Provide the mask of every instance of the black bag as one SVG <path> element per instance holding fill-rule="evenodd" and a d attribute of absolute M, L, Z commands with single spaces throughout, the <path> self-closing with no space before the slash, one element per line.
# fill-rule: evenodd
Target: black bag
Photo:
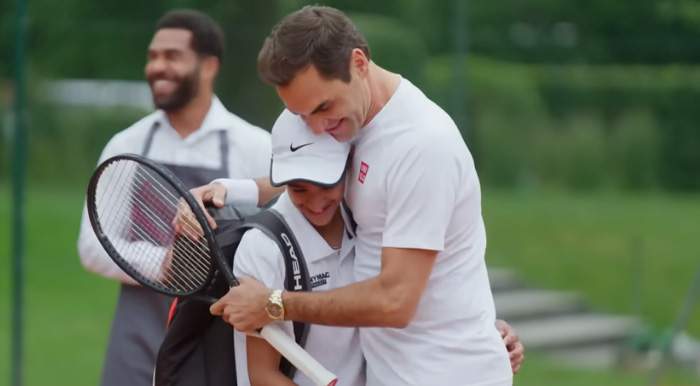
<path fill-rule="evenodd" d="M 237 385 L 234 345 L 234 328 L 220 317 L 211 315 L 209 311 L 210 305 L 194 299 L 177 298 L 171 308 L 167 332 L 157 355 L 154 379 L 154 386 L 233 386 Z M 232 267 L 234 255 L 244 233 L 251 228 L 260 229 L 278 244 L 285 260 L 286 272 L 285 289 L 291 291 L 299 290 L 306 291 L 311 289 L 309 276 L 302 252 L 293 234 L 280 214 L 271 209 L 258 209 L 252 214 L 244 215 L 230 206 L 208 210 L 217 222 L 215 237 Z M 215 279 L 205 293 L 219 299 L 228 292 L 228 285 L 221 272 L 215 272 Z M 309 324 L 294 322 L 295 341 L 303 347 L 308 333 Z M 280 370 L 292 379 L 296 370 L 283 356 Z"/>

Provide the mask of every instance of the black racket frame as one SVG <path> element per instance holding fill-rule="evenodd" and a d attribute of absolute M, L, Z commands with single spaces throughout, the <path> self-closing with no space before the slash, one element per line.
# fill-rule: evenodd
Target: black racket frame
<path fill-rule="evenodd" d="M 239 285 L 231 270 L 227 266 L 223 253 L 216 242 L 215 238 L 202 209 L 189 190 L 172 172 L 160 164 L 137 154 L 121 154 L 110 158 L 100 163 L 93 174 L 88 185 L 87 200 L 88 216 L 95 234 L 105 250 L 118 266 L 125 271 L 128 275 L 141 284 L 164 294 L 174 296 L 196 296 L 208 288 L 214 277 L 217 269 L 223 271 L 230 285 Z M 188 205 L 202 229 L 204 237 L 208 243 L 210 256 L 215 264 L 210 264 L 208 275 L 201 288 L 186 292 L 180 291 L 173 291 L 166 287 L 147 278 L 132 268 L 128 262 L 120 255 L 103 230 L 97 215 L 96 198 L 96 189 L 101 176 L 108 166 L 120 160 L 128 160 L 138 163 L 155 172 L 174 188 L 178 192 Z M 204 295 L 202 300 L 212 301 L 211 297 Z"/>

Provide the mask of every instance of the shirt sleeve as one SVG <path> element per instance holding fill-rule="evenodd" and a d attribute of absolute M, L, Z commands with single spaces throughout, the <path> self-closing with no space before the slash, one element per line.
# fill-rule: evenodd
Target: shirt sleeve
<path fill-rule="evenodd" d="M 250 276 L 254 278 L 270 289 L 284 289 L 285 274 L 286 272 L 283 256 L 277 244 L 260 230 L 256 229 L 250 229 L 243 237 L 238 247 L 234 256 L 233 271 L 235 277 Z M 290 337 L 294 338 L 293 325 L 293 321 L 286 321 L 284 322 L 277 322 L 285 331 Z"/>
<path fill-rule="evenodd" d="M 225 200 L 225 204 L 243 208 L 248 207 L 258 207 L 259 191 L 257 184 L 252 179 L 265 178 L 269 176 L 270 163 L 272 151 L 270 134 L 266 131 L 255 126 L 245 127 L 247 136 L 240 135 L 245 138 L 244 157 L 246 174 L 237 178 L 220 178 L 210 182 L 213 183 L 224 185 L 228 192 Z"/>
<path fill-rule="evenodd" d="M 453 211 L 458 187 L 460 164 L 459 155 L 452 151 L 453 147 L 435 136 L 431 137 L 425 136 L 417 140 L 411 141 L 410 145 L 403 148 L 407 150 L 390 163 L 386 174 L 387 204 L 387 214 L 382 243 L 383 247 L 410 248 L 440 251 L 444 249 L 446 231 Z"/>
<path fill-rule="evenodd" d="M 88 216 L 87 207 L 87 202 L 85 201 L 83 207 L 80 229 L 77 244 L 78 255 L 84 268 L 89 271 L 104 277 L 118 280 L 126 284 L 137 284 L 137 282 L 124 272 L 112 259 L 99 241 L 93 229 Z M 151 264 L 159 265 L 164 259 L 166 255 L 166 249 L 144 241 L 131 242 L 135 245 L 125 248 L 125 250 L 137 250 L 142 254 L 147 254 L 153 257 Z M 98 164 L 115 155 L 129 151 L 120 146 L 120 138 L 115 137 L 107 144 L 100 157 Z M 122 245 L 128 241 L 122 240 Z M 129 256 L 123 256 L 128 260 Z M 117 237 L 113 235 L 109 237 Z M 156 261 L 160 258 L 160 262 Z"/>

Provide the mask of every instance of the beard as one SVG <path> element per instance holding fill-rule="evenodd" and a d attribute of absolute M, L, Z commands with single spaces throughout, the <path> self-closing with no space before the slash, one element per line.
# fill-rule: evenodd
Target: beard
<path fill-rule="evenodd" d="M 153 100 L 155 107 L 167 112 L 177 111 L 185 107 L 197 94 L 199 86 L 199 76 L 200 70 L 198 65 L 193 71 L 187 74 L 178 82 L 178 86 L 170 95 L 158 97 L 153 92 Z M 158 77 L 154 77 L 153 81 L 158 80 Z"/>

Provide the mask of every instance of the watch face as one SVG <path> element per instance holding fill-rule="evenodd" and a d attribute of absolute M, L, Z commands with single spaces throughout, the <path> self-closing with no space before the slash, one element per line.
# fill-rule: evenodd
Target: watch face
<path fill-rule="evenodd" d="M 267 310 L 268 313 L 271 318 L 276 319 L 281 317 L 282 312 L 282 308 L 280 305 L 272 303 L 268 305 Z"/>

